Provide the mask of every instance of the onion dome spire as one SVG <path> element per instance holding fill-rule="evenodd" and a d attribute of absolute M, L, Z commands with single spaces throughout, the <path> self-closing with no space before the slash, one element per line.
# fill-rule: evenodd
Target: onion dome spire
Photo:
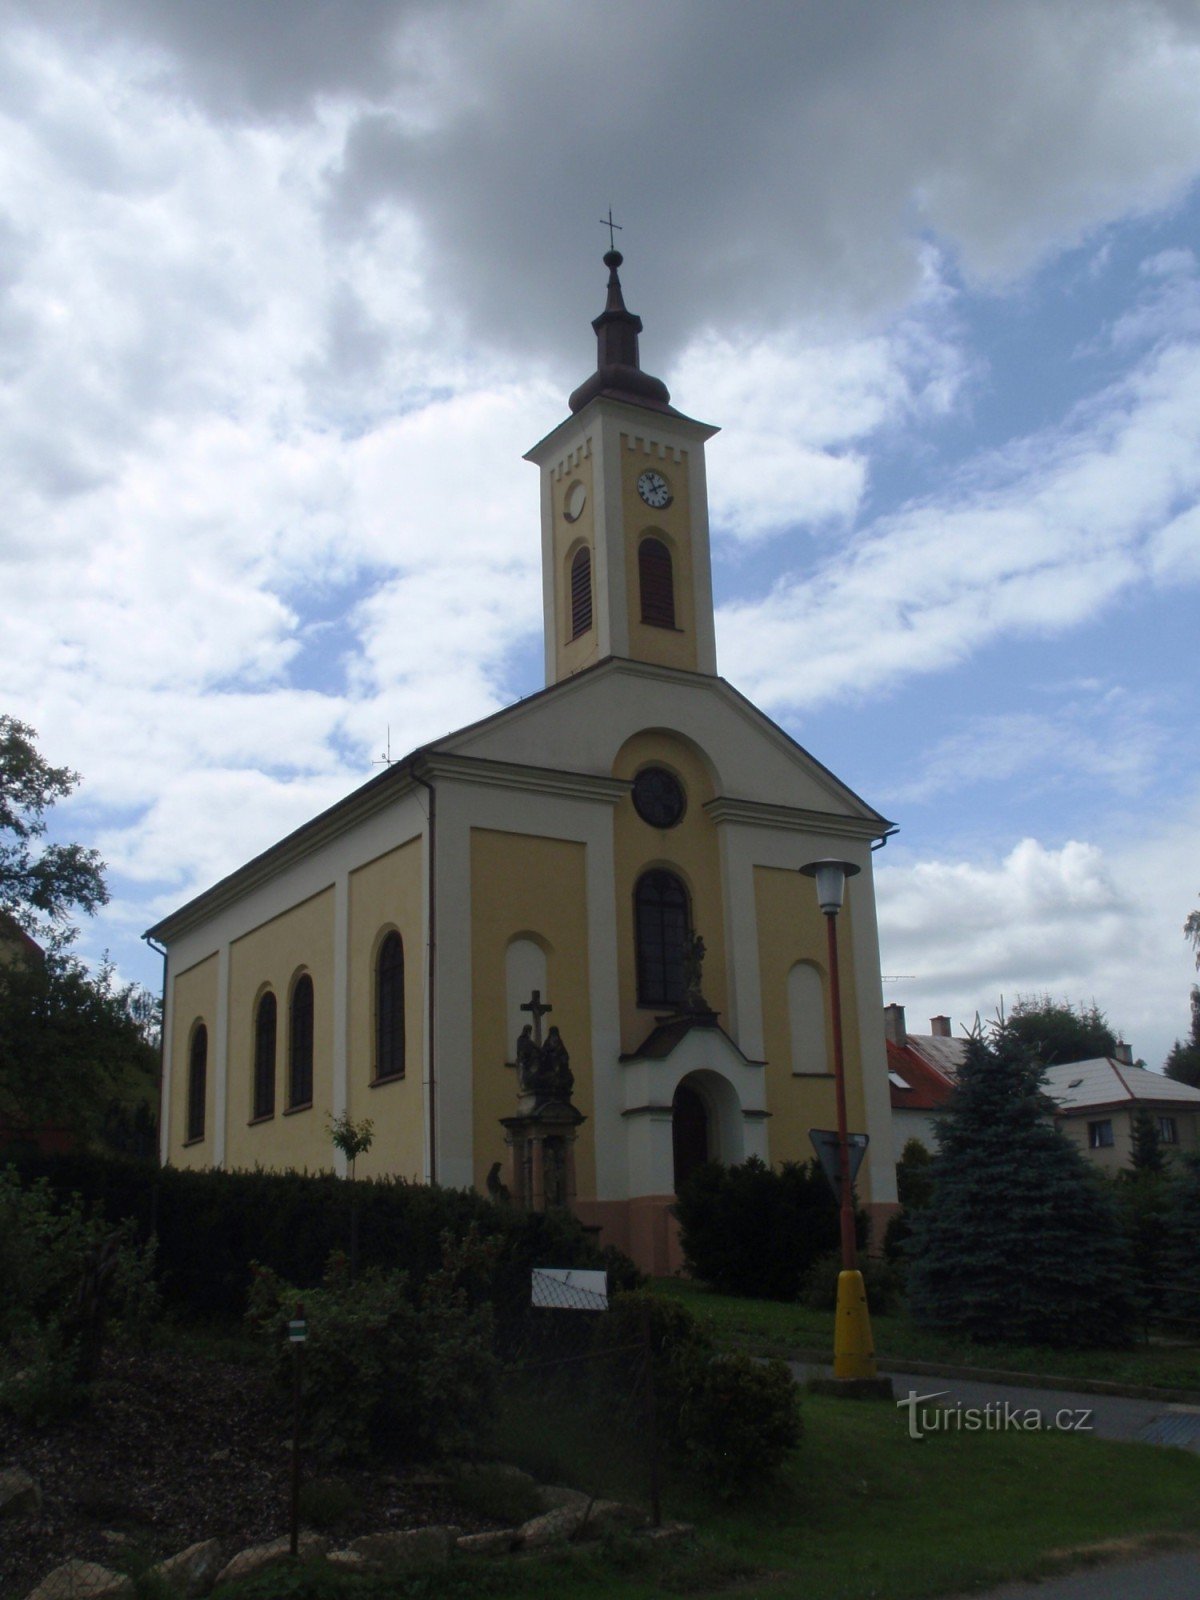
<path fill-rule="evenodd" d="M 591 323 L 597 337 L 597 369 L 569 398 L 569 408 L 576 413 L 598 395 L 604 395 L 633 404 L 671 412 L 669 391 L 662 381 L 640 370 L 637 338 L 643 327 L 641 319 L 626 308 L 618 273 L 624 257 L 615 249 L 611 249 L 602 257 L 609 273 L 605 310 Z"/>

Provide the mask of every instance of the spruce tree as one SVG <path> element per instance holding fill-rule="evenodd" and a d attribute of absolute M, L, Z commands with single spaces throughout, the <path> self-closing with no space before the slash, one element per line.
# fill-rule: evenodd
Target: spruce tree
<path fill-rule="evenodd" d="M 994 1048 L 978 1036 L 970 1041 L 955 1093 L 939 1124 L 939 1151 L 932 1165 L 933 1193 L 930 1203 L 912 1217 L 910 1307 L 919 1324 L 981 1341 L 1068 1346 L 1118 1345 L 1129 1340 L 1134 1313 L 1125 1248 L 1116 1207 L 1106 1182 L 1052 1122 L 1053 1106 L 1042 1090 L 1043 1067 L 1001 1029 Z"/>
<path fill-rule="evenodd" d="M 1171 1316 L 1192 1325 L 1200 1324 L 1200 1155 L 1188 1154 L 1183 1157 L 1174 1170 L 1167 1200 L 1168 1269 L 1165 1298 L 1166 1308 Z"/>

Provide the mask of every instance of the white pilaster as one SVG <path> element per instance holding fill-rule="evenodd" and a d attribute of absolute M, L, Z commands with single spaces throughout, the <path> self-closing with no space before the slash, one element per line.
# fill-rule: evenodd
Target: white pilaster
<path fill-rule="evenodd" d="M 227 1137 L 229 1034 L 230 1027 L 229 1002 L 230 945 L 224 940 L 217 950 L 217 992 L 213 1066 L 214 1078 L 214 1131 L 213 1166 L 223 1168 L 225 1164 Z"/>

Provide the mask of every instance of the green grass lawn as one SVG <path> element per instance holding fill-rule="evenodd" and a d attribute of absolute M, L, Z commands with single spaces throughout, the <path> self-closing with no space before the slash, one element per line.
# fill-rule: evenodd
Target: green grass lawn
<path fill-rule="evenodd" d="M 515 1600 L 653 1600 L 666 1594 L 712 1596 L 731 1591 L 746 1600 L 917 1600 L 1054 1569 L 1070 1561 L 1064 1554 L 1119 1540 L 1148 1541 L 1200 1535 L 1200 1458 L 1184 1452 L 1047 1434 L 935 1434 L 919 1442 L 908 1439 L 903 1415 L 887 1404 L 808 1397 L 804 1402 L 805 1436 L 777 1490 L 732 1507 L 712 1503 L 679 1485 L 668 1491 L 667 1513 L 694 1521 L 698 1539 L 689 1547 L 655 1551 L 627 1538 L 601 1547 L 570 1547 L 537 1559 L 460 1560 L 434 1573 L 347 1580 L 319 1572 L 274 1575 L 221 1592 L 227 1597 L 311 1600 L 500 1596 Z"/>
<path fill-rule="evenodd" d="M 1000 1370 L 1200 1391 L 1200 1345 L 1140 1343 L 1124 1351 L 1066 1351 L 1042 1348 L 976 1344 L 933 1334 L 915 1327 L 904 1314 L 871 1317 L 877 1357 L 888 1361 L 911 1360 L 988 1367 Z M 831 1350 L 833 1327 L 833 1312 L 818 1312 L 801 1305 L 720 1295 L 684 1279 L 659 1279 L 653 1288 L 682 1300 L 722 1344 L 738 1345 L 755 1353 L 785 1355 L 797 1349 Z"/>

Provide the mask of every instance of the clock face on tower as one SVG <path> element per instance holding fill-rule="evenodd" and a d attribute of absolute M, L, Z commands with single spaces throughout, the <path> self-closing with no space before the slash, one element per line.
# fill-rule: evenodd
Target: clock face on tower
<path fill-rule="evenodd" d="M 661 510 L 669 506 L 673 499 L 668 482 L 664 476 L 655 470 L 646 470 L 638 477 L 636 486 L 639 494 L 645 503 L 653 509 Z"/>

